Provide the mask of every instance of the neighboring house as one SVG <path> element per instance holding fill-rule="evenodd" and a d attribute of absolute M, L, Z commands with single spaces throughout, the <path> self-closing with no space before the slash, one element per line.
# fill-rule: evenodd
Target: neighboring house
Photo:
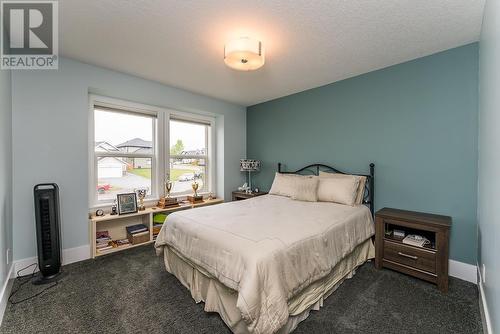
<path fill-rule="evenodd" d="M 100 152 L 118 152 L 119 150 L 118 148 L 109 143 L 105 141 L 98 141 L 100 142 L 95 142 L 95 151 Z"/>
<path fill-rule="evenodd" d="M 206 155 L 206 151 L 203 147 L 203 149 L 189 150 L 183 151 L 182 150 L 181 155 L 193 156 L 200 156 Z M 183 164 L 191 164 L 195 163 L 200 166 L 205 165 L 205 160 L 203 159 L 199 159 L 185 158 L 181 160 Z"/>
<path fill-rule="evenodd" d="M 103 157 L 98 160 L 98 178 L 116 178 L 121 177 L 125 175 L 127 170 L 127 164 L 124 160 L 114 157 Z M 104 141 L 95 143 L 95 150 L 101 152 L 117 152 L 120 150 L 118 148 Z"/>
<path fill-rule="evenodd" d="M 152 143 L 151 141 L 147 141 L 140 138 L 134 138 L 134 139 L 127 141 L 116 146 L 120 151 L 128 153 L 144 153 L 148 154 L 152 153 Z"/>
<path fill-rule="evenodd" d="M 147 141 L 140 138 L 136 138 L 117 145 L 117 148 L 121 151 L 127 153 L 138 153 L 151 154 L 153 149 L 151 141 Z M 135 158 L 133 159 L 129 159 L 130 164 L 135 168 L 151 168 L 151 158 Z"/>
<path fill-rule="evenodd" d="M 99 179 L 102 178 L 117 178 L 122 177 L 126 174 L 127 168 L 127 163 L 119 158 L 111 157 L 103 157 L 98 160 L 98 175 Z"/>

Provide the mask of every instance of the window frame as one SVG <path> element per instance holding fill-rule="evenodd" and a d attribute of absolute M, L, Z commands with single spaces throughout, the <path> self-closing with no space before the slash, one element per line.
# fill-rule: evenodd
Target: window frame
<path fill-rule="evenodd" d="M 170 125 L 169 123 L 171 118 L 187 121 L 209 124 L 207 143 L 207 164 L 208 190 L 200 193 L 201 194 L 216 193 L 216 168 L 215 115 L 209 114 L 201 114 L 148 105 L 94 94 L 89 94 L 88 150 L 88 161 L 89 171 L 88 194 L 89 208 L 108 207 L 112 204 L 113 200 L 98 200 L 96 188 L 98 183 L 97 174 L 97 162 L 95 149 L 94 112 L 95 105 L 102 107 L 135 114 L 143 114 L 156 117 L 156 126 L 153 126 L 153 155 L 151 165 L 152 169 L 151 182 L 151 195 L 144 200 L 147 205 L 156 204 L 160 197 L 164 196 L 164 183 L 166 182 L 167 170 L 170 174 L 169 164 L 170 160 Z M 121 157 L 144 157 L 145 154 L 124 153 L 118 155 Z M 174 197 L 186 197 L 186 193 L 182 193 L 171 195 Z"/>
<path fill-rule="evenodd" d="M 205 181 L 207 181 L 207 190 L 197 192 L 200 194 L 207 194 L 213 192 L 214 186 L 215 168 L 213 166 L 215 159 L 214 160 L 215 144 L 213 139 L 214 127 L 215 125 L 214 118 L 198 116 L 195 118 L 188 114 L 176 112 L 169 114 L 168 123 L 168 159 L 165 161 L 170 175 L 170 159 L 174 158 L 189 159 L 204 159 L 206 163 Z M 170 140 L 170 120 L 182 122 L 205 125 L 205 131 L 206 155 L 170 155 L 170 149 L 171 145 Z M 192 193 L 189 191 L 172 193 L 172 197 L 181 197 Z"/>

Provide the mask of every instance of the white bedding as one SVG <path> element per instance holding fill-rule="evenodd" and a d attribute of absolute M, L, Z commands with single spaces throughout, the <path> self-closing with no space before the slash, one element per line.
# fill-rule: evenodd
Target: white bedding
<path fill-rule="evenodd" d="M 162 254 L 162 249 L 166 244 L 177 253 L 180 257 L 202 269 L 207 275 L 215 278 L 228 287 L 238 292 L 237 306 L 250 331 L 256 333 L 273 333 L 279 330 L 287 321 L 289 315 L 287 301 L 313 282 L 326 276 L 334 266 L 356 247 L 375 233 L 369 209 L 363 205 L 354 207 L 332 203 L 295 201 L 281 196 L 267 195 L 237 202 L 233 202 L 174 213 L 169 216 L 158 237 L 155 245 L 158 255 Z"/>

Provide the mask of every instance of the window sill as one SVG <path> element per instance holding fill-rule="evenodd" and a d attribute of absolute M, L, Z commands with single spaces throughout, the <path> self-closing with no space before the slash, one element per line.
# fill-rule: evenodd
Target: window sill
<path fill-rule="evenodd" d="M 89 212 L 92 213 L 96 210 L 99 209 L 109 208 L 110 209 L 113 204 L 113 202 L 102 202 L 104 203 L 99 203 L 94 205 L 89 208 Z M 155 206 L 159 200 L 159 199 L 160 198 L 157 197 L 153 198 L 149 198 L 144 200 L 144 204 L 146 207 Z M 176 198 L 182 200 L 187 198 L 187 196 L 193 195 L 190 193 L 186 193 L 188 194 L 171 195 L 172 198 Z M 198 195 L 207 196 L 213 192 L 199 192 Z"/>

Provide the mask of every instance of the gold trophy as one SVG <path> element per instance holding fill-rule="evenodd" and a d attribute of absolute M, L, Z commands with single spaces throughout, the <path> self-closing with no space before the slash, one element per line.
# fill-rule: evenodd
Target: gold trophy
<path fill-rule="evenodd" d="M 198 197 L 197 191 L 199 187 L 199 184 L 197 182 L 193 182 L 192 184 L 192 188 L 194 192 L 194 197 Z"/>
<path fill-rule="evenodd" d="M 166 198 L 170 198 L 170 194 L 173 184 L 168 178 L 166 182 L 165 181 L 165 186 Z"/>
<path fill-rule="evenodd" d="M 143 211 L 146 209 L 144 204 L 144 200 L 146 196 L 147 192 L 147 189 L 143 189 L 145 188 L 141 189 L 136 189 L 136 192 L 139 199 L 139 205 L 138 209 L 139 211 Z"/>
<path fill-rule="evenodd" d="M 161 208 L 164 208 L 178 206 L 177 198 L 174 198 L 170 197 L 170 193 L 172 189 L 173 185 L 169 178 L 169 174 L 167 174 L 165 183 L 164 184 L 165 197 L 160 198 L 160 199 L 157 206 Z"/>
<path fill-rule="evenodd" d="M 192 196 L 188 196 L 188 201 L 194 204 L 194 203 L 198 203 L 203 202 L 203 197 L 200 195 L 198 195 L 197 191 L 199 187 L 199 185 L 195 180 L 192 184 L 192 188 L 194 192 L 194 193 Z"/>

